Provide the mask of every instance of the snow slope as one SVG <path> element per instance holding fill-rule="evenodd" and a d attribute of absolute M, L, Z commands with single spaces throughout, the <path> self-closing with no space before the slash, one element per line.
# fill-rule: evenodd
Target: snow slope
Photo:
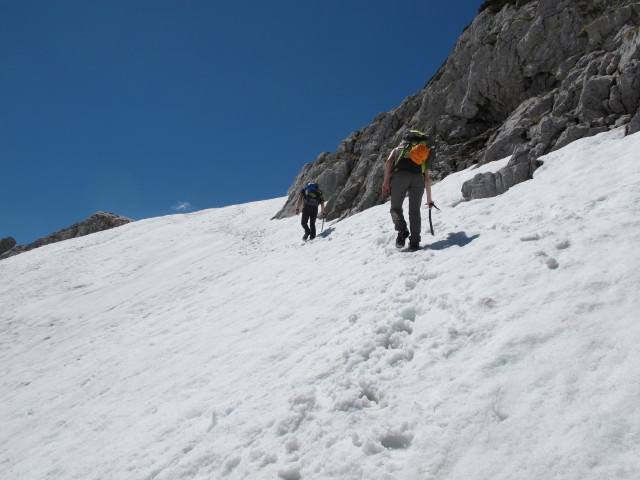
<path fill-rule="evenodd" d="M 284 198 L 141 221 L 108 231 L 48 246 L 0 262 L 0 479 L 429 479 L 636 479 L 640 470 L 640 300 L 640 190 L 640 135 L 626 136 L 619 130 L 579 141 L 545 157 L 534 178 L 495 198 L 461 203 L 460 184 L 480 170 L 458 172 L 434 186 L 436 237 L 423 236 L 428 248 L 413 253 L 396 250 L 387 204 L 325 227 L 320 237 L 304 245 L 298 219 L 270 220 Z M 481 168 L 497 170 L 504 161 Z"/>

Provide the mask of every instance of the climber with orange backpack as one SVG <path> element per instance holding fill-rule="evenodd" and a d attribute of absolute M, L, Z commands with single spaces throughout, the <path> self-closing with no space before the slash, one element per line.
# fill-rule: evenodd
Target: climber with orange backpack
<path fill-rule="evenodd" d="M 423 193 L 426 188 L 427 195 L 427 204 L 430 209 L 434 205 L 431 195 L 431 184 L 429 174 L 426 168 L 427 160 L 430 154 L 426 135 L 418 130 L 410 130 L 404 134 L 401 144 L 392 150 L 385 163 L 384 176 L 382 191 L 383 196 L 391 195 L 390 213 L 397 233 L 396 247 L 401 248 L 405 246 L 406 239 L 409 238 L 409 250 L 418 250 L 420 246 L 421 218 L 420 209 Z M 408 192 L 409 199 L 409 229 L 403 214 L 403 201 Z"/>

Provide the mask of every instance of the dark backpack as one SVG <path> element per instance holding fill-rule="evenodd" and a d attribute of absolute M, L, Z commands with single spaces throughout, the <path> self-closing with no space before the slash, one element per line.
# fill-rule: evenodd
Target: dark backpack
<path fill-rule="evenodd" d="M 415 130 L 411 130 L 404 134 L 400 149 L 394 162 L 393 173 L 403 169 L 414 173 L 424 174 L 426 167 L 430 151 L 427 145 L 427 136 L 422 132 Z"/>
<path fill-rule="evenodd" d="M 309 183 L 305 186 L 304 193 L 304 201 L 305 205 L 316 206 L 320 205 L 323 200 L 323 195 L 317 183 Z"/>

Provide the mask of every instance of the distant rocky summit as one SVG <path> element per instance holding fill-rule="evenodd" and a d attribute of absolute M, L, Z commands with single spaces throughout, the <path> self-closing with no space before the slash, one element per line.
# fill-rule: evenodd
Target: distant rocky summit
<path fill-rule="evenodd" d="M 464 185 L 462 194 L 467 200 L 500 194 L 515 184 L 530 178 L 539 164 L 537 158 L 578 139 L 623 126 L 632 134 L 640 130 L 640 0 L 488 0 L 481 6 L 480 13 L 462 34 L 446 61 L 420 92 L 408 98 L 399 107 L 375 117 L 372 124 L 352 134 L 339 144 L 335 153 L 323 153 L 302 168 L 288 191 L 288 199 L 275 218 L 293 216 L 296 195 L 307 181 L 319 181 L 328 202 L 328 219 L 342 218 L 384 202 L 381 192 L 384 162 L 390 150 L 395 147 L 408 129 L 418 129 L 429 135 L 433 153 L 430 166 L 433 179 L 438 180 L 453 172 L 507 157 L 512 158 L 502 171 L 480 175 Z"/>
<path fill-rule="evenodd" d="M 8 246 L 13 239 L 13 245 L 8 250 L 2 251 L 6 238 L 0 242 L 0 260 L 49 244 L 83 236 L 123 225 L 132 222 L 132 220 L 115 214 L 104 212 L 98 212 L 85 220 L 45 237 L 39 239 L 29 245 L 21 246 L 15 246 L 15 240 L 9 236 Z"/>
<path fill-rule="evenodd" d="M 16 240 L 12 237 L 8 237 L 1 240 L 0 241 L 0 256 L 6 252 L 12 249 L 16 244 Z"/>

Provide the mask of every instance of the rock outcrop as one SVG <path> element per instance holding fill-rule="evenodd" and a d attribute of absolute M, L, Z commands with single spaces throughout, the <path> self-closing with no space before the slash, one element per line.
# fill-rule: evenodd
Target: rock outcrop
<path fill-rule="evenodd" d="M 99 212 L 81 222 L 74 224 L 69 227 L 37 240 L 29 245 L 19 246 L 15 246 L 0 255 L 0 259 L 4 259 L 45 245 L 83 236 L 117 227 L 132 222 L 132 220 L 115 214 L 104 212 Z"/>
<path fill-rule="evenodd" d="M 12 249 L 16 244 L 16 240 L 12 237 L 7 237 L 0 240 L 0 256 L 6 252 Z"/>
<path fill-rule="evenodd" d="M 428 134 L 434 155 L 430 165 L 433 179 L 437 181 L 450 173 L 510 156 L 510 161 L 502 171 L 473 178 L 462 190 L 466 200 L 500 194 L 515 184 L 530 178 L 538 163 L 537 158 L 576 140 L 624 125 L 630 133 L 640 130 L 640 0 L 585 1 L 581 0 L 485 1 L 484 8 L 460 37 L 450 56 L 423 89 L 389 112 L 379 114 L 369 126 L 353 133 L 339 145 L 335 153 L 324 153 L 301 169 L 288 192 L 288 199 L 275 218 L 283 218 L 294 214 L 294 204 L 298 192 L 307 181 L 319 181 L 328 202 L 328 219 L 342 218 L 386 201 L 380 194 L 386 155 L 398 144 L 405 130 L 416 128 Z"/>

